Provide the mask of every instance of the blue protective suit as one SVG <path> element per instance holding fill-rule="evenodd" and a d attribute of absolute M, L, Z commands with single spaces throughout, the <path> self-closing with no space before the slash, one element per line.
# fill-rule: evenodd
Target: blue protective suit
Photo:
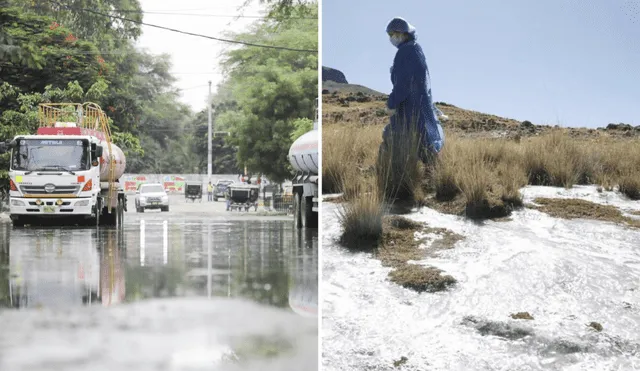
<path fill-rule="evenodd" d="M 396 29 L 391 28 L 391 30 L 405 31 L 409 36 L 409 40 L 399 45 L 391 71 L 391 78 L 393 89 L 388 99 L 387 105 L 389 109 L 396 109 L 395 113 L 390 120 L 390 124 L 385 129 L 383 134 L 384 138 L 389 134 L 389 130 L 396 131 L 404 125 L 417 125 L 417 129 L 421 136 L 423 146 L 431 152 L 439 153 L 444 145 L 444 134 L 437 115 L 443 115 L 434 105 L 431 93 L 430 78 L 425 56 L 420 45 L 416 42 L 415 29 L 405 21 L 400 18 L 396 18 L 388 25 L 387 32 L 395 22 Z"/>

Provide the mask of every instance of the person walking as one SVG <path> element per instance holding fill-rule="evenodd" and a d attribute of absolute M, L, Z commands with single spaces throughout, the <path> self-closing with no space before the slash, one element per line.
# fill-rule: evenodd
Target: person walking
<path fill-rule="evenodd" d="M 390 138 L 393 134 L 403 131 L 415 132 L 419 135 L 420 151 L 420 158 L 425 164 L 433 162 L 444 145 L 444 136 L 439 117 L 444 121 L 448 118 L 435 106 L 432 96 L 429 71 L 422 48 L 417 42 L 416 29 L 403 18 L 396 17 L 389 22 L 386 29 L 390 41 L 397 49 L 393 64 L 390 71 L 393 88 L 388 98 L 387 109 L 390 116 L 390 122 L 383 130 L 383 142 L 380 148 L 380 154 L 389 147 Z"/>
<path fill-rule="evenodd" d="M 208 201 L 213 201 L 213 190 L 214 188 L 210 180 L 207 186 L 208 197 Z"/>

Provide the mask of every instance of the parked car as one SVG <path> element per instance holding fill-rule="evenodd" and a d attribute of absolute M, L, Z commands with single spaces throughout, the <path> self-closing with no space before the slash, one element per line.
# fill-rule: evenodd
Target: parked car
<path fill-rule="evenodd" d="M 136 192 L 135 202 L 136 212 L 143 212 L 147 209 L 159 209 L 163 212 L 169 212 L 169 198 L 162 184 L 156 183 L 147 183 L 145 184 L 141 184 Z"/>
<path fill-rule="evenodd" d="M 226 190 L 227 190 L 228 186 L 235 183 L 235 181 L 231 180 L 219 180 L 216 184 L 214 188 L 213 200 L 216 201 L 220 198 L 224 198 Z"/>

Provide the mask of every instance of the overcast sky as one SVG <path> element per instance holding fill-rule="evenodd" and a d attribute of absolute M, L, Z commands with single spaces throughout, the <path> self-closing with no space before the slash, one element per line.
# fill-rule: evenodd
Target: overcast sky
<path fill-rule="evenodd" d="M 194 111 L 205 109 L 208 90 L 208 81 L 212 80 L 212 93 L 215 93 L 217 84 L 223 80 L 218 62 L 221 53 L 228 48 L 231 44 L 172 32 L 142 25 L 143 33 L 139 40 L 138 45 L 154 54 L 170 53 L 173 66 L 172 71 L 177 79 L 176 86 L 182 90 L 182 101 L 191 106 Z M 264 11 L 258 0 L 240 11 L 239 8 L 246 0 L 231 0 L 214 2 L 210 0 L 140 0 L 143 12 L 163 12 L 172 14 L 144 14 L 143 22 L 205 35 L 224 38 L 224 32 L 241 32 L 258 19 L 252 18 L 221 17 L 238 15 L 253 16 L 263 15 Z"/>

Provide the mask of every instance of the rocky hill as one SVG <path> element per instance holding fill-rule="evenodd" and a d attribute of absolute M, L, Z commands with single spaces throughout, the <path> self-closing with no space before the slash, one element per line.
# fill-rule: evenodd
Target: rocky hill
<path fill-rule="evenodd" d="M 328 67 L 323 66 L 322 69 L 322 79 L 323 83 L 326 81 L 331 81 L 337 83 L 344 84 L 348 84 L 348 82 L 343 72 L 339 71 L 339 70 Z"/>

